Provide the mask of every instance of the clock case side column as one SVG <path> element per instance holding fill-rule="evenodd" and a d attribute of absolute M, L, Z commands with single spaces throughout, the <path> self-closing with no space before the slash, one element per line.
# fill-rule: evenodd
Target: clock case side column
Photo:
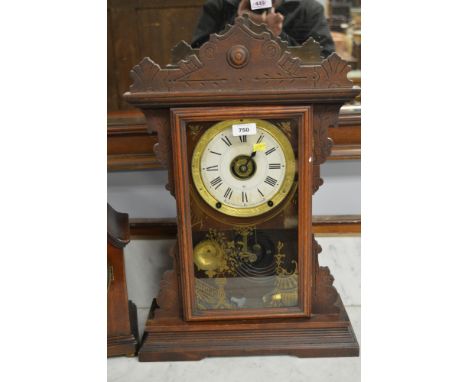
<path fill-rule="evenodd" d="M 168 169 L 168 182 L 166 185 L 166 189 L 170 192 L 173 197 L 175 197 L 174 185 L 173 162 L 170 119 L 170 113 L 169 109 L 142 109 L 146 118 L 148 132 L 157 135 L 158 141 L 154 146 L 153 149 L 157 161 L 161 167 Z"/>
<path fill-rule="evenodd" d="M 152 108 L 142 110 L 146 118 L 148 132 L 157 135 L 158 141 L 153 147 L 153 151 L 159 164 L 163 167 L 167 168 L 168 174 L 168 178 L 166 188 L 175 199 L 175 189 L 173 157 L 170 109 L 166 108 L 160 109 Z M 172 268 L 165 271 L 161 280 L 159 293 L 153 301 L 148 317 L 147 324 L 153 322 L 153 320 L 167 320 L 181 315 L 180 292 L 180 285 L 178 265 L 178 242 L 177 239 L 169 254 L 172 259 Z M 143 343 L 146 336 L 146 326 L 143 338 Z"/>
<path fill-rule="evenodd" d="M 329 136 L 329 128 L 334 126 L 338 123 L 339 111 L 344 103 L 337 103 L 335 104 L 317 104 L 313 105 L 313 115 L 310 128 L 313 132 L 313 144 L 314 148 L 312 162 L 312 199 L 315 194 L 324 183 L 320 175 L 320 166 L 330 157 L 333 141 Z M 320 267 L 318 259 L 318 255 L 322 252 L 322 248 L 316 240 L 314 234 L 311 234 L 313 246 L 312 253 L 312 261 L 314 269 L 313 274 L 313 293 L 312 314 L 339 314 L 342 320 L 349 323 L 349 328 L 354 338 L 355 336 L 347 314 L 340 297 L 333 284 L 334 279 L 328 267 Z M 357 340 L 355 345 L 358 347 Z"/>

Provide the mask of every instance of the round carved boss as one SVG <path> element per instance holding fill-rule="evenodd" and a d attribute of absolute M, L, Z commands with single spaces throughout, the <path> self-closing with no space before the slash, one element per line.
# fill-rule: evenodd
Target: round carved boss
<path fill-rule="evenodd" d="M 244 67 L 248 63 L 250 56 L 250 54 L 248 50 L 245 46 L 241 45 L 236 45 L 231 47 L 227 53 L 227 60 L 229 64 L 230 65 L 235 68 L 240 68 Z"/>

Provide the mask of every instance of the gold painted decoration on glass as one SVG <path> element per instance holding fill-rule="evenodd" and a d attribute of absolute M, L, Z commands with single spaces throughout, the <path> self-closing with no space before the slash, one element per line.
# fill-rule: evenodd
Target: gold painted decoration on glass
<path fill-rule="evenodd" d="M 296 168 L 294 152 L 288 138 L 279 128 L 264 120 L 257 119 L 224 120 L 209 128 L 202 136 L 195 147 L 192 159 L 192 175 L 195 187 L 205 202 L 214 209 L 226 215 L 238 217 L 251 217 L 260 215 L 272 210 L 284 200 L 293 186 Z M 256 124 L 256 134 L 239 136 L 234 136 L 232 126 L 236 124 L 252 124 Z"/>

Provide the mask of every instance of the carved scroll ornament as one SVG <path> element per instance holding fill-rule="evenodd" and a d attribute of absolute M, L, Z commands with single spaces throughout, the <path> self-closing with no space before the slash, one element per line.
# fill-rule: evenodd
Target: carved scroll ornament
<path fill-rule="evenodd" d="M 326 59 L 320 58 L 320 46 L 316 41 L 309 40 L 301 47 L 288 47 L 286 42 L 275 36 L 263 25 L 256 25 L 246 17 L 238 17 L 233 26 L 228 26 L 222 33 L 211 35 L 209 40 L 199 50 L 193 49 L 184 42 L 180 43 L 172 50 L 175 56 L 187 54 L 177 62 L 162 68 L 148 57 L 144 59 L 130 71 L 133 82 L 125 96 L 131 104 L 135 94 L 148 93 L 161 96 L 163 92 L 172 97 L 200 93 L 226 92 L 239 91 L 260 93 L 270 92 L 281 93 L 307 91 L 313 89 L 352 89 L 352 83 L 347 77 L 350 67 L 338 55 L 333 54 Z"/>
<path fill-rule="evenodd" d="M 333 104 L 331 105 L 317 105 L 314 109 L 314 121 L 313 125 L 314 133 L 314 164 L 319 165 L 324 163 L 330 155 L 333 144 L 332 139 L 328 137 L 328 129 L 337 125 L 340 106 L 342 105 Z"/>

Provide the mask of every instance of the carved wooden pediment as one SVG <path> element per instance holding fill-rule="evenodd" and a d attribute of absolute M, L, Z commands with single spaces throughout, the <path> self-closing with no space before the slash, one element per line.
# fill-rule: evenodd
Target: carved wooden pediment
<path fill-rule="evenodd" d="M 325 93 L 329 93 L 331 100 L 343 100 L 353 98 L 357 92 L 347 77 L 350 67 L 338 55 L 333 54 L 326 59 L 320 58 L 320 46 L 316 41 L 309 40 L 300 47 L 288 47 L 286 42 L 275 36 L 263 25 L 256 25 L 245 16 L 237 18 L 233 26 L 228 25 L 222 33 L 211 35 L 209 40 L 198 50 L 190 48 L 184 41 L 173 48 L 173 56 L 182 58 L 164 69 L 148 57 L 144 58 L 130 73 L 133 80 L 130 90 L 124 96 L 129 103 L 140 105 L 150 102 L 161 104 L 174 103 L 197 103 L 204 100 L 219 103 L 229 103 L 241 97 L 256 101 L 280 99 L 286 95 L 292 100 L 313 101 L 314 95 L 320 94 L 322 101 Z"/>

